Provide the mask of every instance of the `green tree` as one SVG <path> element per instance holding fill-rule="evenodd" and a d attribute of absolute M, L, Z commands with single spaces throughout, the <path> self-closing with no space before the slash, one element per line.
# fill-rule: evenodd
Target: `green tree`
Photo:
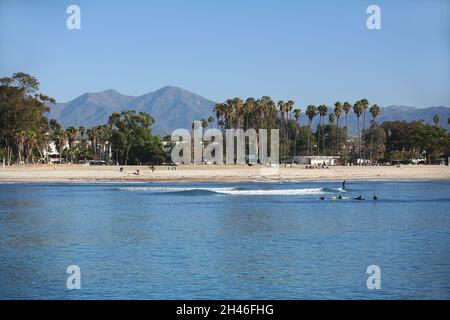
<path fill-rule="evenodd" d="M 308 136 L 308 150 L 307 154 L 310 155 L 311 149 L 311 130 L 312 122 L 317 113 L 317 109 L 315 105 L 310 105 L 307 107 L 306 114 L 308 118 L 308 125 L 309 129 Z"/>
<path fill-rule="evenodd" d="M 53 132 L 53 141 L 54 139 L 56 149 L 59 154 L 59 163 L 61 163 L 64 150 L 65 150 L 68 138 L 67 137 L 67 132 L 62 129 L 57 129 L 57 130 Z"/>
<path fill-rule="evenodd" d="M 435 116 L 434 114 L 433 121 L 436 127 L 437 125 L 437 128 L 440 124 L 440 118 L 439 114 L 436 114 Z"/>
<path fill-rule="evenodd" d="M 354 112 L 357 117 L 357 122 L 358 140 L 358 151 L 359 159 L 361 159 L 361 141 L 360 122 L 360 118 L 364 111 L 364 106 L 362 102 L 360 101 L 358 101 L 354 104 L 353 109 Z"/>
<path fill-rule="evenodd" d="M 376 126 L 376 119 L 379 115 L 381 113 L 381 109 L 377 104 L 373 104 L 375 105 L 372 105 L 369 111 L 372 116 L 371 127 L 372 128 Z M 370 152 L 370 162 L 372 162 L 373 145 L 374 139 L 373 140 L 374 131 L 376 130 L 371 130 Z"/>
<path fill-rule="evenodd" d="M 365 131 L 366 113 L 367 108 L 368 110 L 369 104 L 369 103 L 367 99 L 362 99 L 361 101 L 360 99 L 361 106 L 363 110 L 363 141 L 365 141 Z M 366 158 L 366 146 L 367 145 L 363 144 L 363 149 L 364 161 Z"/>
<path fill-rule="evenodd" d="M 130 160 L 131 163 L 138 164 L 144 162 L 149 158 L 148 152 L 153 148 L 152 144 L 156 143 L 151 133 L 151 126 L 154 122 L 154 120 L 148 113 L 142 112 L 137 113 L 135 110 L 128 110 L 121 113 L 113 113 L 110 117 L 108 123 L 112 131 L 111 139 L 114 148 L 123 164 L 127 165 Z"/>
<path fill-rule="evenodd" d="M 324 151 L 325 142 L 324 135 L 324 123 L 326 115 L 327 115 L 328 109 L 326 105 L 320 105 L 318 108 L 320 119 L 318 137 L 318 156 L 320 153 L 320 143 L 321 139 L 320 135 L 322 135 L 322 154 Z"/>
<path fill-rule="evenodd" d="M 207 120 L 208 124 L 210 124 L 210 125 L 212 129 L 212 123 L 215 121 L 213 117 L 211 116 L 209 116 Z"/>
<path fill-rule="evenodd" d="M 339 120 L 342 114 L 343 108 L 342 104 L 338 101 L 334 104 L 334 113 L 336 120 L 336 153 L 337 155 L 340 154 L 339 141 L 339 137 L 338 133 L 339 129 Z"/>
<path fill-rule="evenodd" d="M 9 166 L 15 158 L 18 161 L 23 161 L 23 153 L 25 146 L 26 136 L 25 138 L 23 132 L 33 131 L 36 135 L 33 139 L 32 148 L 36 148 L 42 144 L 41 142 L 45 140 L 45 130 L 41 129 L 48 126 L 48 120 L 45 114 L 51 110 L 48 105 L 55 104 L 54 99 L 39 92 L 39 83 L 36 78 L 28 74 L 22 72 L 18 72 L 9 77 L 0 78 L 0 147 L 5 150 L 7 162 Z M 29 154 L 34 154 L 32 149 Z"/>
<path fill-rule="evenodd" d="M 296 157 L 297 144 L 297 140 L 299 128 L 299 121 L 301 114 L 301 109 L 297 108 L 293 110 L 294 114 L 295 121 L 296 123 L 295 130 L 294 147 L 294 157 Z"/>

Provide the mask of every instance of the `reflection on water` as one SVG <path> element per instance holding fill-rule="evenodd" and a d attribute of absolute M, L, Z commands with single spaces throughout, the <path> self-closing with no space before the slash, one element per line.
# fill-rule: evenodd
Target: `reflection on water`
<path fill-rule="evenodd" d="M 381 182 L 347 182 L 349 190 L 344 195 L 351 198 L 361 195 L 370 200 L 374 192 L 381 196 L 379 201 L 330 200 L 339 192 L 340 183 L 327 182 L 267 183 L 179 183 L 117 184 L 0 184 L 0 298 L 66 298 L 209 299 L 250 299 L 401 298 L 412 299 L 433 298 L 450 299 L 450 181 Z M 366 286 L 366 267 L 373 264 L 380 265 L 382 272 L 382 290 L 369 291 Z M 82 290 L 66 290 L 66 267 L 72 264 L 80 266 L 82 274 Z M 324 194 L 326 201 L 318 200 Z"/>

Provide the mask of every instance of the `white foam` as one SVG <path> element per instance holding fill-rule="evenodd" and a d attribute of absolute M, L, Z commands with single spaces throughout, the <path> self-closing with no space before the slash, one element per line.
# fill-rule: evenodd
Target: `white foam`
<path fill-rule="evenodd" d="M 219 192 L 222 193 L 232 195 L 310 195 L 326 193 L 320 188 L 311 188 L 309 189 L 287 189 L 265 190 L 234 190 Z"/>
<path fill-rule="evenodd" d="M 140 192 L 161 193 L 179 192 L 194 191 L 207 191 L 214 192 L 219 194 L 232 195 L 243 195 L 247 196 L 256 195 L 283 195 L 287 196 L 300 195 L 314 195 L 327 193 L 321 188 L 314 188 L 292 189 L 277 189 L 267 190 L 263 189 L 251 190 L 241 190 L 234 188 L 218 188 L 186 187 L 123 187 L 117 189 L 124 191 L 136 191 Z"/>
<path fill-rule="evenodd" d="M 215 188 L 193 187 L 121 187 L 117 189 L 119 190 L 126 191 L 134 191 L 162 193 L 171 192 L 176 192 L 197 191 L 205 191 L 218 192 L 230 190 L 233 190 L 234 188 Z"/>

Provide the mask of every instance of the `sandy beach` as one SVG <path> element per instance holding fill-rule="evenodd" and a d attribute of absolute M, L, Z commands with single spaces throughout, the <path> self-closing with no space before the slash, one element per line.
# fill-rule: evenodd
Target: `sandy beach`
<path fill-rule="evenodd" d="M 94 166 L 72 165 L 17 165 L 0 169 L 0 182 L 56 182 L 137 181 L 145 182 L 150 181 L 243 181 L 312 180 L 373 180 L 384 180 L 388 179 L 415 180 L 425 179 L 438 180 L 450 179 L 450 167 L 441 165 L 427 166 L 423 165 L 385 166 L 362 167 L 356 166 L 337 166 L 321 169 L 307 169 L 303 166 L 285 167 L 274 168 L 262 166 L 242 166 L 238 165 L 228 166 L 210 165 L 198 166 L 190 165 L 177 167 L 176 170 L 171 170 L 166 166 L 157 166 L 153 172 L 149 166 L 125 166 L 121 173 L 118 166 Z M 138 176 L 134 174 L 137 169 L 141 172 Z"/>

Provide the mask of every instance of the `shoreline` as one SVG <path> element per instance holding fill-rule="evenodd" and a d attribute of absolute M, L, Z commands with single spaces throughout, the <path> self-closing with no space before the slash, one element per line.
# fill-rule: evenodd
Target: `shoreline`
<path fill-rule="evenodd" d="M 177 167 L 177 170 L 168 170 L 168 166 L 156 166 L 154 172 L 147 166 L 123 166 L 124 172 L 119 171 L 119 166 L 106 166 L 62 165 L 17 165 L 0 169 L 0 183 L 107 183 L 186 182 L 275 182 L 282 181 L 287 182 L 316 181 L 369 180 L 450 180 L 450 167 L 441 165 L 404 165 L 400 167 L 392 166 L 375 166 L 371 167 L 359 166 L 333 166 L 326 169 L 305 169 L 304 165 L 300 166 L 272 168 L 267 166 L 221 165 L 186 165 Z M 140 170 L 139 176 L 132 173 L 136 170 Z"/>

